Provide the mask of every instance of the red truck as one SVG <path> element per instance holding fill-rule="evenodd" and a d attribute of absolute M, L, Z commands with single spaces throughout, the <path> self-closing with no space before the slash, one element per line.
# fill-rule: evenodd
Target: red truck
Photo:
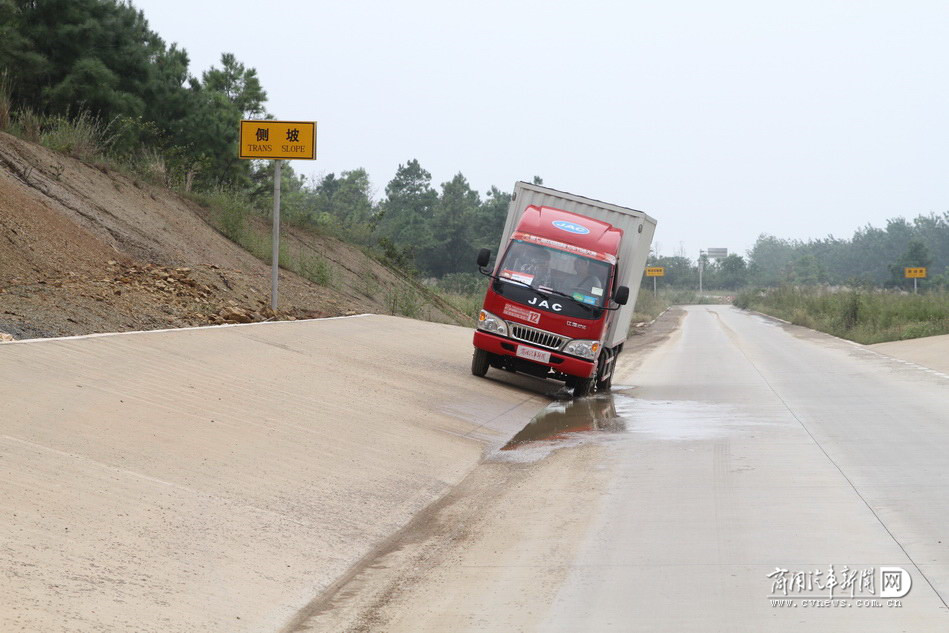
<path fill-rule="evenodd" d="M 576 396 L 585 396 L 596 390 L 609 390 L 617 357 L 625 342 L 656 223 L 646 213 L 519 181 L 514 190 L 496 263 L 489 269 L 490 251 L 484 248 L 478 255 L 479 271 L 491 278 L 474 334 L 473 375 L 484 376 L 490 367 L 564 381 Z"/>

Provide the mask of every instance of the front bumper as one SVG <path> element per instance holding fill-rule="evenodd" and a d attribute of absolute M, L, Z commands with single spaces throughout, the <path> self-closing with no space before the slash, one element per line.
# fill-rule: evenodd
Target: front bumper
<path fill-rule="evenodd" d="M 554 352 L 550 350 L 482 331 L 475 330 L 473 342 L 474 346 L 495 355 L 514 358 L 519 362 L 531 363 L 538 366 L 547 366 L 555 371 L 571 376 L 582 378 L 589 378 L 593 375 L 595 368 L 595 362 L 584 360 Z M 516 350 L 519 345 L 545 352 L 550 352 L 550 362 L 542 363 L 535 361 L 530 361 L 516 356 Z"/>

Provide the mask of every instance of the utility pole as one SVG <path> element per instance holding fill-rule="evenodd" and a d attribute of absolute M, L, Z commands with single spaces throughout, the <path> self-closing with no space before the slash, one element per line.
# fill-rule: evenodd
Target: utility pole
<path fill-rule="evenodd" d="M 703 282 L 704 260 L 705 251 L 700 249 L 700 254 L 698 260 L 699 282 L 699 293 L 701 294 L 703 291 Z"/>

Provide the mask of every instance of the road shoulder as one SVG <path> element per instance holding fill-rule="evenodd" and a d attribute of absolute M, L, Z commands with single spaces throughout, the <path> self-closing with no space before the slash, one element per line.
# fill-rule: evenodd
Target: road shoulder
<path fill-rule="evenodd" d="M 870 350 L 901 360 L 917 364 L 949 375 L 949 334 L 922 338 L 874 344 L 865 347 Z"/>

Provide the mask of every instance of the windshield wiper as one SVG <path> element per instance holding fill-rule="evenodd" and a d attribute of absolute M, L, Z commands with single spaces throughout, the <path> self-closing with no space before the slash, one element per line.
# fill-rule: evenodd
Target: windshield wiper
<path fill-rule="evenodd" d="M 505 277 L 501 277 L 490 273 L 486 273 L 482 271 L 482 273 L 496 281 L 503 281 L 517 284 L 530 290 L 539 296 L 543 297 L 545 292 L 566 298 L 571 300 L 581 307 L 592 313 L 603 308 L 599 306 L 592 306 L 578 300 L 574 297 L 560 291 L 542 286 L 543 290 L 535 287 L 525 282 L 516 279 Z"/>
<path fill-rule="evenodd" d="M 580 306 L 586 309 L 591 313 L 599 307 L 597 306 L 592 306 L 579 300 L 572 296 L 557 290 L 544 287 L 541 287 L 548 292 L 555 295 L 564 297 L 570 299 Z"/>
<path fill-rule="evenodd" d="M 544 296 L 543 292 L 531 285 L 525 282 L 516 279 L 497 276 L 498 275 L 488 274 L 488 276 L 497 281 L 502 281 L 514 283 L 522 286 L 531 290 L 536 294 L 542 297 Z"/>

